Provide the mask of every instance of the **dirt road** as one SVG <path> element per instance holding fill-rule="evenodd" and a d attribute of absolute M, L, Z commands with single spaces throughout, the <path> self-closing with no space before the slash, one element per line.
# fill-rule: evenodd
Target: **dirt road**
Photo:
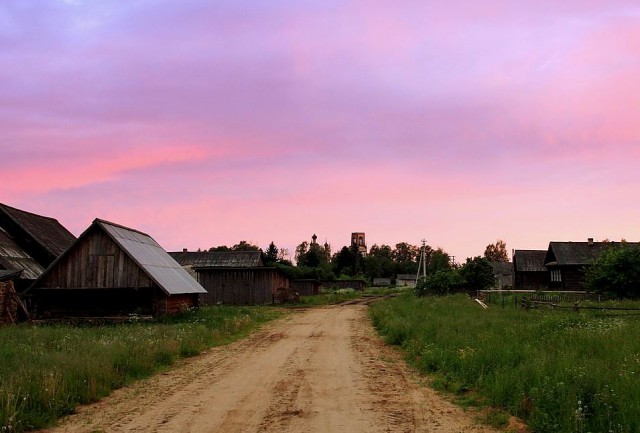
<path fill-rule="evenodd" d="M 117 391 L 99 403 L 84 407 L 51 432 L 193 432 L 456 432 L 490 433 L 496 430 L 474 425 L 470 415 L 440 398 L 428 388 L 419 385 L 417 376 L 410 372 L 395 351 L 381 343 L 368 321 L 365 305 L 346 305 L 306 310 L 269 324 L 249 338 L 227 346 L 213 349 L 195 358 L 187 360 L 171 371 Z"/>

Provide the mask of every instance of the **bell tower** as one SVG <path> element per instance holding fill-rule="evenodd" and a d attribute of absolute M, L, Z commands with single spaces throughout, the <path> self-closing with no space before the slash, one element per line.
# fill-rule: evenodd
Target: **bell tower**
<path fill-rule="evenodd" d="M 351 246 L 353 247 L 357 246 L 359 252 L 366 256 L 367 253 L 367 248 L 365 238 L 365 233 L 363 232 L 353 232 L 351 236 Z"/>

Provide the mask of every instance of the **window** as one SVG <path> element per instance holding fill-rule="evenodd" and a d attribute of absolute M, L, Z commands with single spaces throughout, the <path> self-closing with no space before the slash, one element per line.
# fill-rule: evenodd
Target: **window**
<path fill-rule="evenodd" d="M 560 282 L 562 281 L 561 276 L 561 271 L 559 270 L 551 270 L 551 281 L 554 282 Z"/>

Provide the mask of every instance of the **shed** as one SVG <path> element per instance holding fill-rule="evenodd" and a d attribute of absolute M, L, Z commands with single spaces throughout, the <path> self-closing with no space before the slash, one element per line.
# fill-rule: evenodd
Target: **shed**
<path fill-rule="evenodd" d="M 188 252 L 184 251 L 168 253 L 185 268 L 190 268 L 196 275 L 197 281 L 209 292 L 200 297 L 201 303 L 205 305 L 225 304 L 234 305 L 248 305 L 272 303 L 279 289 L 289 289 L 291 284 L 289 279 L 279 268 L 263 266 L 260 251 L 203 252 Z"/>
<path fill-rule="evenodd" d="M 25 211 L 0 203 L 0 270 L 22 270 L 21 276 L 16 280 L 16 288 L 19 292 L 25 289 L 58 257 L 76 241 L 76 237 L 55 219 Z"/>
<path fill-rule="evenodd" d="M 585 273 L 600 253 L 609 248 L 616 248 L 621 246 L 621 242 L 595 242 L 590 237 L 587 242 L 561 242 L 553 241 L 549 243 L 549 247 L 545 256 L 544 262 L 550 273 L 550 281 L 549 285 L 551 289 L 572 290 L 585 290 Z M 638 243 L 626 243 L 626 245 L 638 245 Z"/>
<path fill-rule="evenodd" d="M 307 296 L 318 295 L 322 284 L 319 280 L 313 279 L 297 279 L 292 281 L 292 289 L 297 293 L 302 296 Z"/>
<path fill-rule="evenodd" d="M 54 316 L 92 317 L 131 314 L 156 315 L 170 314 L 198 306 L 198 296 L 207 292 L 150 236 L 142 232 L 97 218 L 66 252 L 50 265 L 29 289 L 29 295 L 32 299 L 37 317 Z"/>
<path fill-rule="evenodd" d="M 513 267 L 513 263 L 509 262 L 490 262 L 493 271 L 494 281 L 494 288 L 500 290 L 505 289 L 509 289 L 513 287 L 514 274 Z"/>
<path fill-rule="evenodd" d="M 398 274 L 396 278 L 396 286 L 399 286 L 414 287 L 416 283 L 416 275 L 412 274 Z"/>
<path fill-rule="evenodd" d="M 391 278 L 377 277 L 378 278 L 373 278 L 373 283 L 372 281 L 373 286 L 391 286 Z"/>
<path fill-rule="evenodd" d="M 515 250 L 513 256 L 514 282 L 514 288 L 520 290 L 546 290 L 549 286 L 550 277 L 549 270 L 544 266 L 547 250 Z"/>

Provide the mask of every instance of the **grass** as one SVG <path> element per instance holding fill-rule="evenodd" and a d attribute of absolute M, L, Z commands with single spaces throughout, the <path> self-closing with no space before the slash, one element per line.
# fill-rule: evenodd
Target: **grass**
<path fill-rule="evenodd" d="M 578 432 L 640 432 L 640 315 L 608 315 L 599 310 L 582 310 L 578 313 L 568 310 L 537 309 L 528 311 L 492 305 L 487 311 L 464 296 L 431 297 L 418 299 L 408 294 L 372 306 L 370 311 L 376 327 L 389 343 L 401 346 L 411 364 L 422 372 L 430 374 L 436 387 L 454 393 L 461 399 L 487 405 L 522 418 L 535 433 Z"/>
<path fill-rule="evenodd" d="M 145 377 L 170 365 L 178 359 L 196 355 L 206 348 L 227 343 L 246 335 L 260 324 L 285 314 L 282 310 L 265 307 L 208 307 L 153 322 L 92 326 L 44 325 L 20 325 L 0 328 L 0 432 L 19 432 L 53 425 L 58 417 L 74 412 L 77 405 L 95 401 L 133 380 Z"/>

